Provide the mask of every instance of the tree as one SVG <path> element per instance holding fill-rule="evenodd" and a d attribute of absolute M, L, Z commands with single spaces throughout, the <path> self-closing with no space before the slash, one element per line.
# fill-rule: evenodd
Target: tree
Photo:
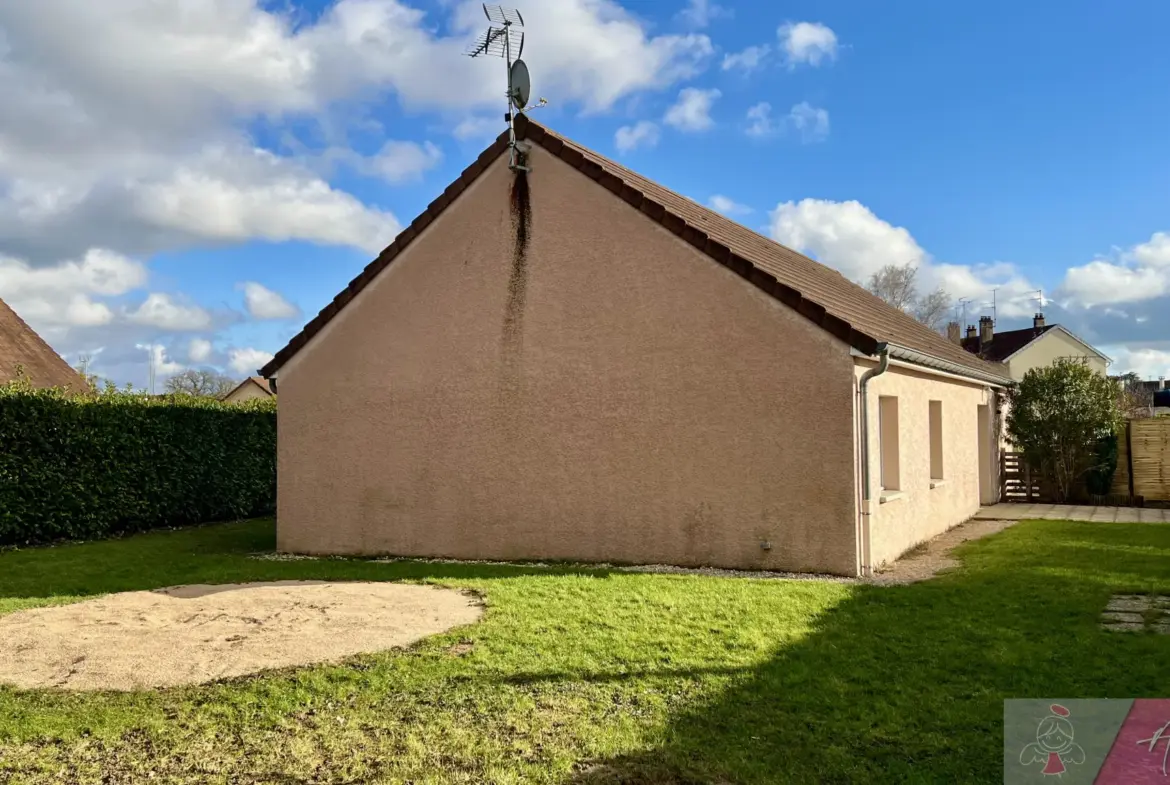
<path fill-rule="evenodd" d="M 1009 393 L 1010 407 L 1007 419 L 1008 438 L 1022 451 L 1026 464 L 1052 480 L 1057 502 L 1068 501 L 1073 495 L 1088 472 L 1100 469 L 1099 444 L 1118 433 L 1123 423 L 1123 414 L 1118 404 L 1119 383 L 1091 369 L 1082 358 L 1060 358 L 1050 366 L 1030 369 L 1019 383 Z"/>
<path fill-rule="evenodd" d="M 916 282 L 917 268 L 912 261 L 902 265 L 889 264 L 883 267 L 870 277 L 867 287 L 870 291 L 888 303 L 910 314 L 919 321 L 934 330 L 941 330 L 951 304 L 951 296 L 941 287 L 925 295 L 919 296 Z"/>
<path fill-rule="evenodd" d="M 236 380 L 210 369 L 189 369 L 167 379 L 165 386 L 167 392 L 209 397 L 221 397 L 229 392 L 238 384 Z"/>
<path fill-rule="evenodd" d="M 1137 419 L 1151 417 L 1154 404 L 1154 395 L 1152 390 L 1148 389 L 1142 384 L 1140 376 L 1133 371 L 1117 377 L 1119 389 L 1118 405 L 1125 417 L 1131 419 Z"/>

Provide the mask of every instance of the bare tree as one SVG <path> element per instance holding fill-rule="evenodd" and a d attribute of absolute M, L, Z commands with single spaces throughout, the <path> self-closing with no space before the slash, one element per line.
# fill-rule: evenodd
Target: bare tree
<path fill-rule="evenodd" d="M 167 392 L 193 395 L 197 396 L 220 397 L 228 393 L 239 383 L 235 380 L 211 369 L 189 369 L 167 379 L 165 386 Z"/>
<path fill-rule="evenodd" d="M 936 331 L 941 330 L 951 305 L 951 297 L 942 286 L 925 295 L 919 296 L 916 282 L 917 268 L 911 261 L 903 265 L 886 265 L 870 277 L 867 287 L 870 291 L 888 303 L 908 313 L 925 325 Z"/>
<path fill-rule="evenodd" d="M 1153 391 L 1144 386 L 1139 375 L 1135 371 L 1117 377 L 1119 391 L 1118 404 L 1125 417 L 1129 419 L 1139 419 L 1153 416 L 1154 396 Z"/>

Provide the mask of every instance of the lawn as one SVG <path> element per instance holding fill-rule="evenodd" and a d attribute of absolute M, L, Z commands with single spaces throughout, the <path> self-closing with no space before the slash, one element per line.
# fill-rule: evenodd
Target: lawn
<path fill-rule="evenodd" d="M 570 568 L 370 562 L 355 560 L 265 561 L 248 556 L 274 547 L 271 520 L 140 535 L 122 540 L 0 553 L 0 613 L 109 592 L 189 583 L 301 578 L 426 581 L 478 591 L 489 605 L 484 621 L 399 651 L 363 656 L 339 665 L 290 670 L 202 686 L 136 693 L 70 693 L 0 689 L 0 782 L 353 783 L 659 783 L 1002 782 L 1002 700 L 1007 697 L 1133 697 L 1170 695 L 1170 636 L 1102 632 L 1096 619 L 1112 593 L 1170 592 L 1170 526 L 1031 521 L 959 550 L 964 567 L 927 582 L 900 587 L 637 574 Z"/>

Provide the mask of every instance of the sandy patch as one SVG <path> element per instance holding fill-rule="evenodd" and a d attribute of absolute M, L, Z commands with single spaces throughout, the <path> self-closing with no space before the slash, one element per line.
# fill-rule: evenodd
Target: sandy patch
<path fill-rule="evenodd" d="M 870 578 L 870 582 L 877 584 L 904 584 L 926 580 L 933 577 L 941 571 L 959 566 L 959 561 L 951 556 L 951 552 L 957 545 L 970 540 L 983 538 L 999 532 L 1019 522 L 1015 520 L 984 520 L 974 519 L 950 529 L 914 549 L 893 563 L 883 568 Z"/>
<path fill-rule="evenodd" d="M 424 637 L 479 620 L 483 609 L 477 599 L 461 592 L 429 586 L 371 582 L 278 581 L 265 583 L 180 586 L 154 591 L 127 592 L 62 606 L 22 610 L 0 617 L 0 682 L 24 688 L 43 688 L 131 690 L 205 682 L 269 669 L 333 661 L 356 654 L 406 646 Z"/>

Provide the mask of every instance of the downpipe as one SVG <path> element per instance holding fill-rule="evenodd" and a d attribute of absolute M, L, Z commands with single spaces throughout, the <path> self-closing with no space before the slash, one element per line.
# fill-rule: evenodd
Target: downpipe
<path fill-rule="evenodd" d="M 872 502 L 870 467 L 868 404 L 867 392 L 869 383 L 873 378 L 886 372 L 889 366 L 889 350 L 887 344 L 883 343 L 878 346 L 879 361 L 877 367 L 869 370 L 861 377 L 859 384 L 861 473 L 862 484 L 860 545 L 861 549 L 861 575 L 868 578 L 872 573 L 871 552 L 871 522 Z"/>

